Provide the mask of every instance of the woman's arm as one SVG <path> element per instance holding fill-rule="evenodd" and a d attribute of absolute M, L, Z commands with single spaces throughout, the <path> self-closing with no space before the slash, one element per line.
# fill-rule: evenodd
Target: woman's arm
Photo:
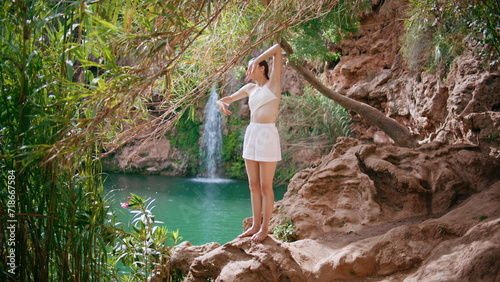
<path fill-rule="evenodd" d="M 252 68 L 256 67 L 262 61 L 268 58 L 273 57 L 273 64 L 272 69 L 270 75 L 270 80 L 269 82 L 271 90 L 273 88 L 281 91 L 281 75 L 283 62 L 282 55 L 282 49 L 279 44 L 275 44 L 260 55 L 254 60 L 252 64 Z"/>
<path fill-rule="evenodd" d="M 234 102 L 249 96 L 249 88 L 253 86 L 252 84 L 246 84 L 246 85 L 242 87 L 237 91 L 231 95 L 229 96 L 224 97 L 217 101 L 216 104 L 220 111 L 226 116 L 232 114 L 232 112 L 228 110 L 229 105 Z"/>

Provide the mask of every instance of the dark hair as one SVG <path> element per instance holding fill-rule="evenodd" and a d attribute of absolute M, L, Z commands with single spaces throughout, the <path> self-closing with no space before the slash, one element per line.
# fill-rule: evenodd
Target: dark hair
<path fill-rule="evenodd" d="M 269 77 L 269 68 L 268 63 L 264 60 L 259 63 L 259 66 L 264 66 L 264 74 L 267 80 L 271 79 Z M 253 61 L 257 58 L 251 58 L 250 61 Z"/>
<path fill-rule="evenodd" d="M 269 80 L 270 79 L 269 76 L 269 68 L 268 63 L 264 60 L 260 62 L 259 65 L 260 66 L 264 66 L 264 74 L 266 78 L 267 79 Z"/>

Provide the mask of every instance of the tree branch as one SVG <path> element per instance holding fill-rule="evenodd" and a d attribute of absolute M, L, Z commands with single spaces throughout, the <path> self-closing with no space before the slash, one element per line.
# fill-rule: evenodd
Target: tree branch
<path fill-rule="evenodd" d="M 385 115 L 373 107 L 369 105 L 344 96 L 337 92 L 329 88 L 319 81 L 311 71 L 300 65 L 290 60 L 289 63 L 293 69 L 294 69 L 300 74 L 316 89 L 322 94 L 328 98 L 333 100 L 346 109 L 351 110 L 368 120 L 384 132 L 398 145 L 404 147 L 417 147 L 418 143 L 415 137 L 410 133 L 408 129 L 393 119 Z M 293 49 L 287 41 L 282 38 L 280 44 L 289 57 L 293 53 Z"/>

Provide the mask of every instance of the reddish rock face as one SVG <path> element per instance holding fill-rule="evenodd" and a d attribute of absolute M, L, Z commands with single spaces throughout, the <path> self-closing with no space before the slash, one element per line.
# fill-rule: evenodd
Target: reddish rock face
<path fill-rule="evenodd" d="M 481 151 L 496 157 L 500 157 L 500 123 L 499 119 L 500 99 L 500 72 L 497 64 L 486 66 L 484 60 L 473 47 L 466 47 L 462 55 L 455 59 L 453 66 L 448 73 L 429 73 L 422 71 L 410 70 L 405 62 L 401 49 L 401 36 L 404 32 L 403 23 L 407 2 L 402 0 L 384 1 L 377 11 L 367 12 L 361 15 L 360 30 L 354 35 L 334 47 L 342 53 L 342 57 L 334 69 L 327 71 L 326 75 L 330 87 L 352 98 L 369 104 L 409 127 L 411 131 L 418 135 L 423 142 L 437 141 L 449 144 L 468 143 L 478 145 Z M 370 126 L 368 122 L 354 114 L 352 127 L 358 139 L 381 144 L 388 144 L 392 141 L 377 128 Z"/>
<path fill-rule="evenodd" d="M 281 242 L 271 235 L 261 243 L 256 243 L 247 238 L 234 240 L 193 260 L 186 281 L 319 281 L 374 279 L 393 281 L 497 281 L 498 277 L 500 245 L 500 161 L 477 151 L 477 147 L 432 143 L 417 149 L 410 149 L 391 146 L 365 145 L 354 139 L 340 139 L 334 150 L 315 167 L 301 172 L 294 177 L 283 200 L 275 205 L 277 212 L 273 221 L 277 222 L 282 215 L 290 218 L 298 229 L 300 240 L 290 243 Z"/>
<path fill-rule="evenodd" d="M 438 215 L 455 206 L 471 195 L 488 188 L 499 179 L 500 161 L 479 152 L 477 147 L 466 145 L 445 145 L 438 143 L 431 143 L 416 149 L 403 148 L 390 145 L 381 146 L 361 144 L 358 140 L 347 138 L 339 138 L 337 144 L 332 152 L 323 158 L 317 167 L 304 170 L 294 176 L 290 184 L 283 200 L 277 204 L 296 225 L 300 238 L 317 238 L 329 232 L 352 232 L 383 222 L 399 220 L 412 217 Z"/>
<path fill-rule="evenodd" d="M 171 145 L 169 140 L 165 139 L 160 139 L 158 140 L 148 140 L 144 142 L 137 140 L 129 143 L 121 148 L 112 156 L 104 160 L 104 164 L 109 167 L 113 167 L 134 172 L 135 171 L 146 173 L 177 176 L 175 175 L 184 175 L 187 169 L 186 158 L 175 148 Z"/>

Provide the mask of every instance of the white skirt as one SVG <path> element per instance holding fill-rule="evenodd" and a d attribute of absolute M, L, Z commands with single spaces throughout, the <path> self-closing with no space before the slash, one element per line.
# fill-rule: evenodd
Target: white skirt
<path fill-rule="evenodd" d="M 281 151 L 279 133 L 274 123 L 251 123 L 248 126 L 245 133 L 243 148 L 243 153 L 242 157 L 245 159 L 266 162 L 276 162 L 281 160 Z"/>

